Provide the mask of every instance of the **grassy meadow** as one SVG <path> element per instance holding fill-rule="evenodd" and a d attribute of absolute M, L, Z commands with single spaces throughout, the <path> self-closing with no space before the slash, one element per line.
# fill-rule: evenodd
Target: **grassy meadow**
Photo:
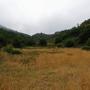
<path fill-rule="evenodd" d="M 50 48 L 52 49 L 44 48 L 30 48 L 26 49 L 23 49 L 21 50 L 22 54 L 16 55 L 9 54 L 5 52 L 1 51 L 0 52 L 0 90 L 90 90 L 90 52 L 88 51 L 82 50 L 78 48 Z"/>

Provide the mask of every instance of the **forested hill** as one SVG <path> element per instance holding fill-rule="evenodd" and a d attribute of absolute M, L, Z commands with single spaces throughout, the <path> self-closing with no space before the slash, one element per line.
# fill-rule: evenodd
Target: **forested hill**
<path fill-rule="evenodd" d="M 86 46 L 84 45 L 90 46 L 90 19 L 86 20 L 76 27 L 74 27 L 70 29 L 56 32 L 56 33 L 49 35 L 42 33 L 38 33 L 32 36 L 25 34 L 15 31 L 9 29 L 4 27 L 0 26 L 0 47 L 2 47 L 10 44 L 11 45 L 15 47 L 19 47 L 34 46 L 51 46 L 66 47 L 77 47 Z"/>
<path fill-rule="evenodd" d="M 86 20 L 76 27 L 74 27 L 70 29 L 56 32 L 55 33 L 51 35 L 47 35 L 42 33 L 33 35 L 32 37 L 33 37 L 35 42 L 40 41 L 40 39 L 46 39 L 46 40 L 48 44 L 48 45 L 62 47 L 79 47 L 87 45 L 90 45 L 90 19 L 89 19 L 87 20 Z"/>
<path fill-rule="evenodd" d="M 87 45 L 90 45 L 90 19 L 86 20 L 78 26 L 76 27 L 71 28 L 73 29 L 65 30 L 60 32 L 54 33 L 56 34 L 55 37 L 55 44 L 61 44 L 67 47 L 75 47 Z"/>
<path fill-rule="evenodd" d="M 29 35 L 15 31 L 12 30 L 5 27 L 0 26 L 0 47 L 8 45 L 13 45 L 14 47 L 18 47 L 31 46 L 33 43 L 33 41 L 30 35 Z"/>

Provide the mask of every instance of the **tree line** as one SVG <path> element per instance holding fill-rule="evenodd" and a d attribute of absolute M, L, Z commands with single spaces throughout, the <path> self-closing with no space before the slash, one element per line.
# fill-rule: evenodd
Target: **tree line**
<path fill-rule="evenodd" d="M 44 47 L 48 46 L 53 47 L 79 47 L 88 46 L 89 48 L 90 44 L 90 19 L 86 20 L 82 23 L 76 27 L 70 28 L 72 29 L 65 30 L 58 32 L 57 32 L 53 34 L 48 35 L 43 33 L 38 33 L 34 35 L 31 36 L 26 34 L 11 30 L 7 28 L 1 26 L 0 29 L 0 48 L 4 47 L 8 45 L 11 45 L 16 48 L 31 47 L 38 47 L 36 46 Z"/>

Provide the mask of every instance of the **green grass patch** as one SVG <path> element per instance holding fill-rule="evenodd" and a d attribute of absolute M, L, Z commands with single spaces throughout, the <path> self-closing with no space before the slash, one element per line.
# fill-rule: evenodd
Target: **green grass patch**
<path fill-rule="evenodd" d="M 21 54 L 21 51 L 18 49 L 14 48 L 10 45 L 5 47 L 4 46 L 3 51 L 4 51 L 10 54 Z"/>

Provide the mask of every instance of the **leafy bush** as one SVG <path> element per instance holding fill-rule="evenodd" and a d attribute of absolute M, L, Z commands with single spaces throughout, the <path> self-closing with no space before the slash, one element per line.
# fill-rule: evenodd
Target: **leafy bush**
<path fill-rule="evenodd" d="M 63 43 L 59 43 L 58 42 L 57 47 L 64 47 Z"/>
<path fill-rule="evenodd" d="M 18 50 L 16 49 L 12 49 L 14 50 L 10 53 L 15 54 L 20 54 L 22 53 Z"/>
<path fill-rule="evenodd" d="M 75 41 L 73 39 L 69 39 L 64 41 L 64 46 L 67 47 L 71 47 L 75 46 Z"/>
<path fill-rule="evenodd" d="M 14 48 L 10 45 L 9 45 L 5 47 L 4 46 L 3 50 L 8 53 L 13 54 L 21 54 L 21 52 L 17 49 Z"/>
<path fill-rule="evenodd" d="M 40 39 L 39 44 L 41 46 L 47 46 L 47 40 L 45 39 Z"/>
<path fill-rule="evenodd" d="M 82 49 L 86 50 L 90 50 L 90 46 L 83 46 Z"/>
<path fill-rule="evenodd" d="M 63 37 L 59 36 L 55 38 L 55 42 L 53 43 L 57 44 L 62 42 L 62 38 Z"/>
<path fill-rule="evenodd" d="M 86 43 L 87 46 L 90 46 L 90 39 L 89 37 Z"/>
<path fill-rule="evenodd" d="M 54 48 L 56 46 L 52 43 L 48 43 L 47 48 Z"/>

